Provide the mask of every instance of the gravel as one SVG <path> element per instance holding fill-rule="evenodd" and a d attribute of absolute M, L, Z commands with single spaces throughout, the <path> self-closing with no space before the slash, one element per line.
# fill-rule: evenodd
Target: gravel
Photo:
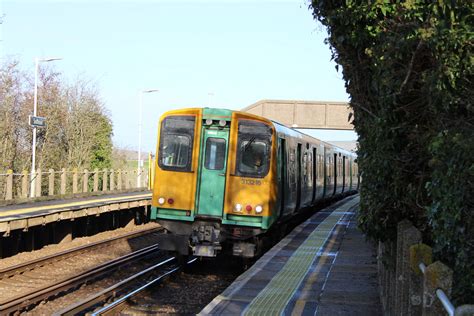
<path fill-rule="evenodd" d="M 142 225 L 120 228 L 113 230 L 99 233 L 92 236 L 76 238 L 70 242 L 48 245 L 38 250 L 20 253 L 11 257 L 0 259 L 0 269 L 4 269 L 9 267 L 43 257 L 66 250 L 102 240 L 111 238 L 135 231 L 160 226 L 156 223 L 148 223 Z"/>
<path fill-rule="evenodd" d="M 221 257 L 216 258 L 201 260 L 194 263 L 183 271 L 167 278 L 163 282 L 133 299 L 130 303 L 130 307 L 122 312 L 122 315 L 139 315 L 162 314 L 194 315 L 198 313 L 210 302 L 227 288 L 240 274 L 244 272 L 242 261 L 237 258 Z"/>

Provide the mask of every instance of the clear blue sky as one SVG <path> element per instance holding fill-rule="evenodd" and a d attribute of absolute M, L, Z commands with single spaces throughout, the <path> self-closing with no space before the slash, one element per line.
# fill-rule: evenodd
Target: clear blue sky
<path fill-rule="evenodd" d="M 0 46 L 3 57 L 19 59 L 24 69 L 34 71 L 34 57 L 64 57 L 53 66 L 71 80 L 82 73 L 97 84 L 102 99 L 111 116 L 114 126 L 114 144 L 136 150 L 138 141 L 138 90 L 154 88 L 160 89 L 158 93 L 143 95 L 143 150 L 155 151 L 157 120 L 162 113 L 170 109 L 208 105 L 232 109 L 240 109 L 262 99 L 286 99 L 348 101 L 341 74 L 336 72 L 334 63 L 330 61 L 330 49 L 324 42 L 326 31 L 314 20 L 304 0 L 207 1 L 203 0 L 187 1 L 106 1 L 0 0 L 4 16 Z M 315 134 L 326 140 L 355 140 L 354 132 L 322 132 Z"/>

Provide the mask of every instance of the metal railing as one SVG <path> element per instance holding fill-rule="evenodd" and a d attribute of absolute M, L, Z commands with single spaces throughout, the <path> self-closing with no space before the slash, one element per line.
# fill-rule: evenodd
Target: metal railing
<path fill-rule="evenodd" d="M 396 241 L 379 242 L 377 253 L 378 276 L 380 288 L 380 292 L 383 309 L 386 313 L 397 315 L 446 315 L 455 316 L 474 315 L 474 304 L 470 303 L 455 307 L 450 299 L 453 283 L 454 271 L 446 265 L 440 261 L 433 262 L 434 253 L 431 247 L 423 243 L 422 234 L 409 220 L 403 220 L 397 224 L 397 236 Z"/>
<path fill-rule="evenodd" d="M 438 299 L 439 299 L 449 316 L 454 316 L 455 312 L 455 308 L 453 304 L 451 302 L 448 297 L 442 289 L 437 289 L 436 291 L 436 295 Z M 418 266 L 421 272 L 422 272 L 424 276 L 426 271 L 426 266 L 422 261 Z"/>

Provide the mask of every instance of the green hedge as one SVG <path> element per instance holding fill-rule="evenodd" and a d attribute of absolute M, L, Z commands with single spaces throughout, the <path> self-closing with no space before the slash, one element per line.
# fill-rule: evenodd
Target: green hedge
<path fill-rule="evenodd" d="M 407 1 L 399 4 L 394 1 L 336 1 L 313 0 L 311 7 L 314 16 L 327 27 L 334 60 L 341 66 L 355 116 L 354 124 L 359 137 L 359 161 L 362 174 L 360 227 L 374 239 L 394 240 L 397 222 L 405 218 L 411 220 L 424 234 L 424 240 L 433 246 L 436 258 L 451 266 L 455 272 L 453 295 L 457 304 L 471 302 L 474 295 L 474 227 L 473 200 L 474 152 L 473 63 L 473 1 Z"/>

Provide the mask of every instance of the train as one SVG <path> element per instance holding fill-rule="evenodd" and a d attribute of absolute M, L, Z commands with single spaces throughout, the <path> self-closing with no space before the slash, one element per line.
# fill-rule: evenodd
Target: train
<path fill-rule="evenodd" d="M 322 200 L 341 194 L 359 190 L 360 180 L 356 154 L 340 148 L 263 117 L 244 112 L 217 108 L 187 108 L 167 112 L 160 118 L 158 126 L 157 152 L 150 219 L 156 221 L 165 229 L 158 242 L 160 249 L 172 251 L 181 256 L 193 255 L 203 257 L 214 257 L 221 253 L 229 253 L 234 256 L 252 259 L 261 253 L 264 238 L 272 235 L 303 210 Z"/>

